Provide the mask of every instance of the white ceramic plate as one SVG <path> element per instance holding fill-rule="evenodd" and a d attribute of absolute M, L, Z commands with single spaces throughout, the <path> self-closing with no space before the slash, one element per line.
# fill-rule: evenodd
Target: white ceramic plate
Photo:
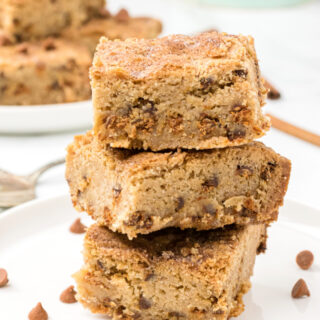
<path fill-rule="evenodd" d="M 0 106 L 0 133 L 20 134 L 23 133 L 47 133 L 61 131 L 67 131 L 88 128 L 92 125 L 92 104 L 90 100 L 80 102 L 57 104 L 33 106 Z"/>
<path fill-rule="evenodd" d="M 68 229 L 70 225 L 79 215 L 72 207 L 68 195 L 55 198 L 34 201 L 0 215 L 0 267 L 7 269 L 10 280 L 9 285 L 0 289 L 0 320 L 17 320 L 26 319 L 28 313 L 37 302 L 41 301 L 48 313 L 50 320 L 74 320 L 105 319 L 105 317 L 92 315 L 78 303 L 70 305 L 61 303 L 59 299 L 60 292 L 73 283 L 71 274 L 78 270 L 82 263 L 81 255 L 83 235 L 77 235 L 70 233 Z M 258 257 L 252 282 L 252 290 L 245 296 L 246 310 L 238 320 L 281 320 L 285 319 L 296 320 L 306 319 L 311 320 L 319 319 L 320 307 L 320 212 L 311 208 L 287 200 L 285 207 L 281 209 L 279 222 L 274 224 L 269 231 L 268 252 Z M 292 287 L 298 278 L 304 278 L 309 286 L 312 297 L 298 300 L 293 300 L 290 295 Z M 295 262 L 295 257 L 298 252 L 305 249 L 311 250 L 315 256 L 315 263 L 309 271 L 300 270 Z M 87 225 L 91 223 L 90 219 L 84 213 L 81 220 Z"/>

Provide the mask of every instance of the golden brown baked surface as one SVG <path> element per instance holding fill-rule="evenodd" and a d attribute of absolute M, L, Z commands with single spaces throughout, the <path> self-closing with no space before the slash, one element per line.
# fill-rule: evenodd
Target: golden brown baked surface
<path fill-rule="evenodd" d="M 105 228 L 94 225 L 89 228 L 85 238 L 84 252 L 85 266 L 75 276 L 78 287 L 78 298 L 80 302 L 94 312 L 107 314 L 115 319 L 215 319 L 226 319 L 231 316 L 239 315 L 243 310 L 242 296 L 250 287 L 249 281 L 253 268 L 256 254 L 265 249 L 266 229 L 265 225 L 251 225 L 244 227 L 231 226 L 221 230 L 197 232 L 193 230 L 183 231 L 171 228 L 129 241 L 125 235 L 114 233 Z"/>
<path fill-rule="evenodd" d="M 262 114 L 261 107 L 264 103 L 266 91 L 260 79 L 260 72 L 252 38 L 213 32 L 192 36 L 174 35 L 154 40 L 136 39 L 128 39 L 124 41 L 112 41 L 102 38 L 96 52 L 91 73 L 95 117 L 94 130 L 101 141 L 114 147 L 159 150 L 183 148 L 190 149 L 208 149 L 242 144 L 247 143 L 263 135 L 269 128 L 269 120 Z"/>
<path fill-rule="evenodd" d="M 111 40 L 117 39 L 124 40 L 128 38 L 143 38 L 150 39 L 155 38 L 162 32 L 162 24 L 158 20 L 146 17 L 129 17 L 123 21 L 119 21 L 115 16 L 104 18 L 96 18 L 89 21 L 79 28 L 68 28 L 61 34 L 65 37 L 81 43 L 85 44 L 93 55 L 100 38 L 103 36 Z"/>
<path fill-rule="evenodd" d="M 235 223 L 242 224 L 273 221 L 277 219 L 278 207 L 282 205 L 290 174 L 290 161 L 258 142 L 254 142 L 243 146 L 204 151 L 148 152 L 139 152 L 130 150 L 106 148 L 89 132 L 85 135 L 76 137 L 74 143 L 69 146 L 66 161 L 66 177 L 69 184 L 72 201 L 77 210 L 86 212 L 101 225 L 106 225 L 112 230 L 127 234 L 130 239 L 140 234 L 147 234 L 166 227 L 193 228 L 200 230 L 212 229 Z"/>
<path fill-rule="evenodd" d="M 91 95 L 90 85 L 88 79 L 88 71 L 91 64 L 91 56 L 87 48 L 81 45 L 74 44 L 60 39 L 51 39 L 49 38 L 39 42 L 33 42 L 4 46 L 0 46 L 0 104 L 5 105 L 27 105 L 57 103 L 79 101 L 89 99 Z"/>

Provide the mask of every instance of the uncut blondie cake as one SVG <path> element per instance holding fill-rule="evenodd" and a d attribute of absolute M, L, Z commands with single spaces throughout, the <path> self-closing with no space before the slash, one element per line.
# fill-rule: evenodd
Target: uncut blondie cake
<path fill-rule="evenodd" d="M 90 85 L 88 77 L 88 71 L 92 61 L 91 55 L 86 47 L 61 40 L 55 39 L 47 39 L 40 42 L 4 46 L 0 46 L 0 105 L 26 105 L 56 103 L 77 101 L 89 99 L 91 95 Z"/>
<path fill-rule="evenodd" d="M 139 319 L 147 320 L 178 319 L 220 320 L 239 315 L 245 309 L 241 298 L 250 288 L 249 279 L 253 271 L 256 254 L 265 250 L 266 232 L 265 224 L 240 227 L 232 226 L 224 229 L 197 232 L 193 230 L 182 231 L 178 229 L 167 229 L 145 236 L 141 236 L 131 241 L 124 235 L 114 233 L 106 228 L 94 225 L 89 228 L 85 237 L 84 252 L 85 265 L 74 277 L 78 286 L 78 300 L 93 312 L 106 314 L 114 319 L 124 319 L 128 320 Z"/>
<path fill-rule="evenodd" d="M 78 27 L 86 21 L 99 14 L 100 10 L 104 8 L 105 4 L 105 0 L 19 0 L 0 0 L 0 29 L 3 29 L 8 36 L 14 41 L 28 40 L 43 37 L 50 35 L 56 35 L 60 33 L 62 29 L 69 26 Z"/>
<path fill-rule="evenodd" d="M 93 19 L 79 28 L 69 28 L 64 31 L 62 35 L 63 37 L 71 39 L 79 43 L 85 44 L 93 54 L 95 50 L 100 38 L 104 36 L 111 40 L 116 39 L 124 40 L 131 37 L 138 38 L 144 38 L 149 39 L 157 37 L 160 33 L 162 29 L 161 22 L 155 19 L 144 17 L 133 18 L 128 16 L 125 20 L 120 20 L 114 16 Z"/>
<path fill-rule="evenodd" d="M 193 36 L 175 35 L 153 40 L 131 39 L 124 41 L 112 41 L 102 38 L 96 52 L 91 72 L 94 112 L 94 131 L 101 141 L 114 147 L 159 150 L 183 148 L 190 149 L 209 149 L 244 144 L 263 135 L 269 128 L 269 120 L 262 114 L 261 107 L 264 103 L 266 92 L 260 78 L 260 72 L 252 37 L 237 36 L 214 32 L 210 32 Z"/>
<path fill-rule="evenodd" d="M 132 150 L 104 148 L 90 131 L 85 135 L 76 137 L 73 143 L 69 146 L 66 161 L 66 178 L 69 184 L 72 201 L 77 210 L 85 211 L 95 219 L 99 224 L 108 226 L 112 230 L 127 234 L 130 239 L 140 234 L 145 234 L 168 227 L 191 228 L 202 230 L 217 228 L 234 223 L 241 224 L 276 221 L 278 208 L 282 203 L 287 188 L 290 172 L 290 161 L 258 142 L 254 142 L 243 146 L 202 151 L 177 151 L 157 153 L 149 152 L 136 152 Z"/>

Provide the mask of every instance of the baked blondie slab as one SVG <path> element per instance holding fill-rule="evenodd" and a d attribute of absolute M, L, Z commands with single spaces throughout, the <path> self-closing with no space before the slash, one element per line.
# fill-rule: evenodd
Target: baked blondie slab
<path fill-rule="evenodd" d="M 104 36 L 111 40 L 117 39 L 124 40 L 128 38 L 143 38 L 150 39 L 155 38 L 162 32 L 162 26 L 161 22 L 155 19 L 144 17 L 138 17 L 136 18 L 128 16 L 125 20 L 121 20 L 111 15 L 110 17 L 93 19 L 79 28 L 68 28 L 63 33 L 63 37 L 71 39 L 79 43 L 82 43 L 88 47 L 92 54 L 94 53 L 100 38 Z"/>
<path fill-rule="evenodd" d="M 77 210 L 86 212 L 101 225 L 107 226 L 112 230 L 127 234 L 130 239 L 140 234 L 147 234 L 167 227 L 194 228 L 201 230 L 217 228 L 233 223 L 244 224 L 262 222 L 270 222 L 277 219 L 278 207 L 282 205 L 290 174 L 290 161 L 258 142 L 231 148 L 224 148 L 207 151 L 182 151 L 157 153 L 149 152 L 135 152 L 131 150 L 106 148 L 102 147 L 98 140 L 93 137 L 91 131 L 85 135 L 76 137 L 74 142 L 69 146 L 66 161 L 66 178 L 69 184 L 72 201 Z"/>
<path fill-rule="evenodd" d="M 244 309 L 242 297 L 250 288 L 249 279 L 253 271 L 256 254 L 265 249 L 266 235 L 266 226 L 261 224 L 242 227 L 231 226 L 224 229 L 197 232 L 191 229 L 186 231 L 171 228 L 145 236 L 141 236 L 131 241 L 124 235 L 114 233 L 106 228 L 95 225 L 89 228 L 85 237 L 84 252 L 85 266 L 74 277 L 78 285 L 78 300 L 86 307 L 95 313 L 107 314 L 114 319 L 142 319 L 146 320 L 163 319 L 201 319 L 220 320 L 239 315 Z"/>
<path fill-rule="evenodd" d="M 131 39 L 124 41 L 112 41 L 102 38 L 97 48 L 91 72 L 94 112 L 94 130 L 100 139 L 114 147 L 159 150 L 183 148 L 188 149 L 207 149 L 245 144 L 263 135 L 270 125 L 269 120 L 262 113 L 261 107 L 264 103 L 266 91 L 260 79 L 260 72 L 252 37 L 237 36 L 214 32 L 210 32 L 192 36 L 175 35 L 153 40 Z"/>
<path fill-rule="evenodd" d="M 57 35 L 65 28 L 69 26 L 78 27 L 88 20 L 98 15 L 100 11 L 105 5 L 105 0 L 29 0 L 0 0 L 0 29 L 3 29 L 12 41 L 17 41 L 35 39 L 52 35 Z"/>
<path fill-rule="evenodd" d="M 16 44 L 16 45 L 0 46 L 0 105 L 28 105 L 70 102 L 90 99 L 91 92 L 88 74 L 92 59 L 91 55 L 86 47 L 61 40 L 55 39 L 47 39 L 40 42 Z"/>

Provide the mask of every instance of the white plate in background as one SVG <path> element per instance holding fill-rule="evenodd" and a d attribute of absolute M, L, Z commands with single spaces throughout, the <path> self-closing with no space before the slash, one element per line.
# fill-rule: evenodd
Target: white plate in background
<path fill-rule="evenodd" d="M 67 103 L 45 105 L 29 106 L 0 106 L 0 133 L 21 134 L 44 133 L 48 133 L 62 131 L 68 131 L 88 128 L 92 125 L 93 113 L 91 100 L 86 100 L 86 101 Z"/>
<path fill-rule="evenodd" d="M 78 303 L 69 305 L 61 303 L 59 299 L 60 293 L 74 282 L 71 275 L 81 267 L 82 263 L 81 255 L 83 236 L 70 233 L 68 229 L 71 224 L 79 215 L 72 207 L 69 197 L 65 195 L 51 199 L 37 200 L 0 214 L 0 267 L 7 270 L 10 281 L 7 287 L 0 288 L 0 320 L 17 320 L 26 319 L 30 310 L 40 301 L 48 312 L 50 320 L 83 320 L 106 319 L 102 316 L 92 315 Z M 268 249 L 266 254 L 258 256 L 252 281 L 252 289 L 245 297 L 246 310 L 237 320 L 281 320 L 285 319 L 296 320 L 306 319 L 311 320 L 319 319 L 320 305 L 320 212 L 309 207 L 288 200 L 281 210 L 279 221 L 273 224 L 269 231 Z M 295 263 L 296 254 L 303 249 L 310 249 L 315 254 L 315 262 L 309 271 L 302 271 Z M 310 298 L 295 300 L 291 298 L 291 290 L 294 284 L 300 278 L 304 278 L 308 284 L 311 294 Z M 87 225 L 91 224 L 91 219 L 82 213 L 82 221 Z"/>

